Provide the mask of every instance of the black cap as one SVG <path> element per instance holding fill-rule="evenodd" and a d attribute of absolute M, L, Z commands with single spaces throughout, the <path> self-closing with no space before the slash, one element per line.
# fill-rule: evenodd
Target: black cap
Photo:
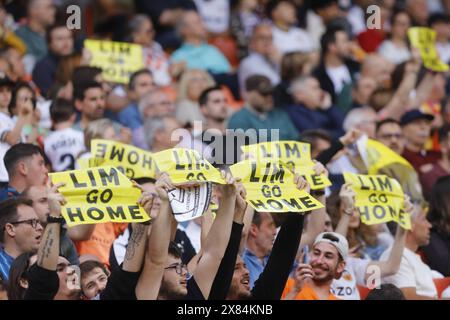
<path fill-rule="evenodd" d="M 434 120 L 434 116 L 430 114 L 426 113 L 423 112 L 417 109 L 415 109 L 405 113 L 401 118 L 400 121 L 400 126 L 404 126 L 408 124 L 417 120 L 423 119 L 427 120 L 432 121 Z"/>
<path fill-rule="evenodd" d="M 2 87 L 6 86 L 11 88 L 14 87 L 15 83 L 15 82 L 10 79 L 5 75 L 2 73 L 0 73 L 0 87 Z"/>

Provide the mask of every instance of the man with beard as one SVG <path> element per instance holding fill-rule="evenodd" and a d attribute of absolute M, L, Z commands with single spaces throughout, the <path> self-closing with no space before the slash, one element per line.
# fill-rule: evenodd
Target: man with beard
<path fill-rule="evenodd" d="M 299 281 L 296 281 L 295 287 L 286 295 L 285 299 L 289 300 L 295 297 L 296 300 L 338 300 L 330 291 L 332 283 L 334 279 L 339 279 L 345 268 L 345 260 L 348 254 L 348 243 L 345 237 L 335 232 L 325 232 L 318 235 L 314 243 L 310 257 L 311 261 L 310 264 L 300 264 L 295 272 Z"/>
<path fill-rule="evenodd" d="M 181 251 L 177 244 L 172 241 L 169 246 L 168 253 L 168 260 L 167 264 L 168 266 L 164 268 L 164 272 L 158 297 L 158 300 L 178 300 L 182 299 L 186 297 L 188 292 L 187 289 L 187 277 L 188 273 L 187 266 L 182 262 L 181 257 L 182 256 Z"/>

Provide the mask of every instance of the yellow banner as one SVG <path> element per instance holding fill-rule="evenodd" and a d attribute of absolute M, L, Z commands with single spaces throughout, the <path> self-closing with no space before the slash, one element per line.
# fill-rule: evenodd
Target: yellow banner
<path fill-rule="evenodd" d="M 413 169 L 410 163 L 404 158 L 385 145 L 375 140 L 367 139 L 366 145 L 361 145 L 360 153 L 365 161 L 367 166 L 368 172 L 370 174 L 377 174 L 380 169 L 385 167 L 391 164 L 396 163 L 403 165 L 406 167 Z"/>
<path fill-rule="evenodd" d="M 395 221 L 405 229 L 411 229 L 411 225 L 410 214 L 404 211 L 404 196 L 403 191 L 398 181 L 387 176 L 383 175 L 363 175 L 344 172 L 344 178 L 346 183 L 351 181 L 352 187 L 356 194 L 355 205 L 360 215 L 362 222 L 368 225 L 378 224 L 391 221 Z"/>
<path fill-rule="evenodd" d="M 144 67 L 142 47 L 140 45 L 131 43 L 107 41 L 88 39 L 84 41 L 84 47 L 89 50 L 92 56 L 90 63 L 90 65 L 102 68 L 105 80 L 113 82 L 127 84 L 132 73 Z"/>
<path fill-rule="evenodd" d="M 99 139 L 94 139 L 91 143 L 91 154 L 92 158 L 88 160 L 89 167 L 106 166 L 112 166 L 116 167 L 130 179 L 145 178 L 156 178 L 156 165 L 154 161 L 152 153 L 136 147 L 118 142 L 114 141 Z M 82 162 L 78 164 L 86 165 Z"/>
<path fill-rule="evenodd" d="M 246 200 L 256 211 L 269 212 L 304 212 L 313 210 L 323 208 L 323 205 L 305 191 L 298 190 L 293 180 L 293 174 L 283 163 L 279 162 L 263 160 L 258 161 L 250 160 L 245 160 L 231 166 L 230 169 L 233 176 L 241 178 L 247 194 Z"/>
<path fill-rule="evenodd" d="M 224 184 L 226 183 L 222 178 L 219 170 L 214 167 L 195 150 L 180 148 L 173 148 L 153 154 L 153 159 L 155 160 L 157 167 L 160 172 L 167 172 L 171 178 L 172 182 L 176 184 L 188 182 L 203 182 L 208 181 L 220 184 Z"/>
<path fill-rule="evenodd" d="M 429 69 L 433 71 L 441 72 L 445 72 L 449 70 L 449 65 L 440 60 L 435 44 L 436 32 L 430 28 L 422 27 L 413 27 L 408 30 L 408 36 L 412 46 L 420 50 L 420 54 L 422 58 L 425 68 Z"/>
<path fill-rule="evenodd" d="M 81 224 L 94 224 L 108 222 L 144 222 L 150 219 L 143 208 L 138 205 L 137 202 L 141 194 L 140 190 L 132 186 L 132 182 L 117 169 L 113 167 L 102 167 L 83 170 L 74 170 L 48 174 L 54 184 L 63 182 L 67 185 L 58 189 L 64 196 L 68 203 L 62 209 L 62 214 L 66 221 L 69 227 Z"/>
<path fill-rule="evenodd" d="M 276 141 L 272 142 L 265 142 L 241 147 L 242 151 L 251 155 L 255 160 L 262 159 L 277 159 L 284 163 L 295 172 L 303 176 L 309 183 L 312 190 L 324 189 L 326 187 L 331 185 L 331 181 L 324 175 L 316 175 L 313 169 L 314 163 L 311 158 L 310 145 L 311 144 L 294 141 Z"/>

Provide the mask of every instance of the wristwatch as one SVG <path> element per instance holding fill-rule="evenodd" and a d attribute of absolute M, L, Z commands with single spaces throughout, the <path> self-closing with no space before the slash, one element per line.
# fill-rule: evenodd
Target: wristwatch
<path fill-rule="evenodd" d="M 48 225 L 50 223 L 57 223 L 62 224 L 65 220 L 62 216 L 58 217 L 53 216 L 49 215 L 47 217 L 47 221 Z"/>

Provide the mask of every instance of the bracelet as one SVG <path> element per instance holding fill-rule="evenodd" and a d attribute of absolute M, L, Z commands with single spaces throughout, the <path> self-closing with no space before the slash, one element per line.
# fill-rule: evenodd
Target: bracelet
<path fill-rule="evenodd" d="M 49 215 L 47 217 L 47 224 L 52 223 L 57 223 L 61 224 L 66 220 L 61 216 L 57 217 Z"/>

